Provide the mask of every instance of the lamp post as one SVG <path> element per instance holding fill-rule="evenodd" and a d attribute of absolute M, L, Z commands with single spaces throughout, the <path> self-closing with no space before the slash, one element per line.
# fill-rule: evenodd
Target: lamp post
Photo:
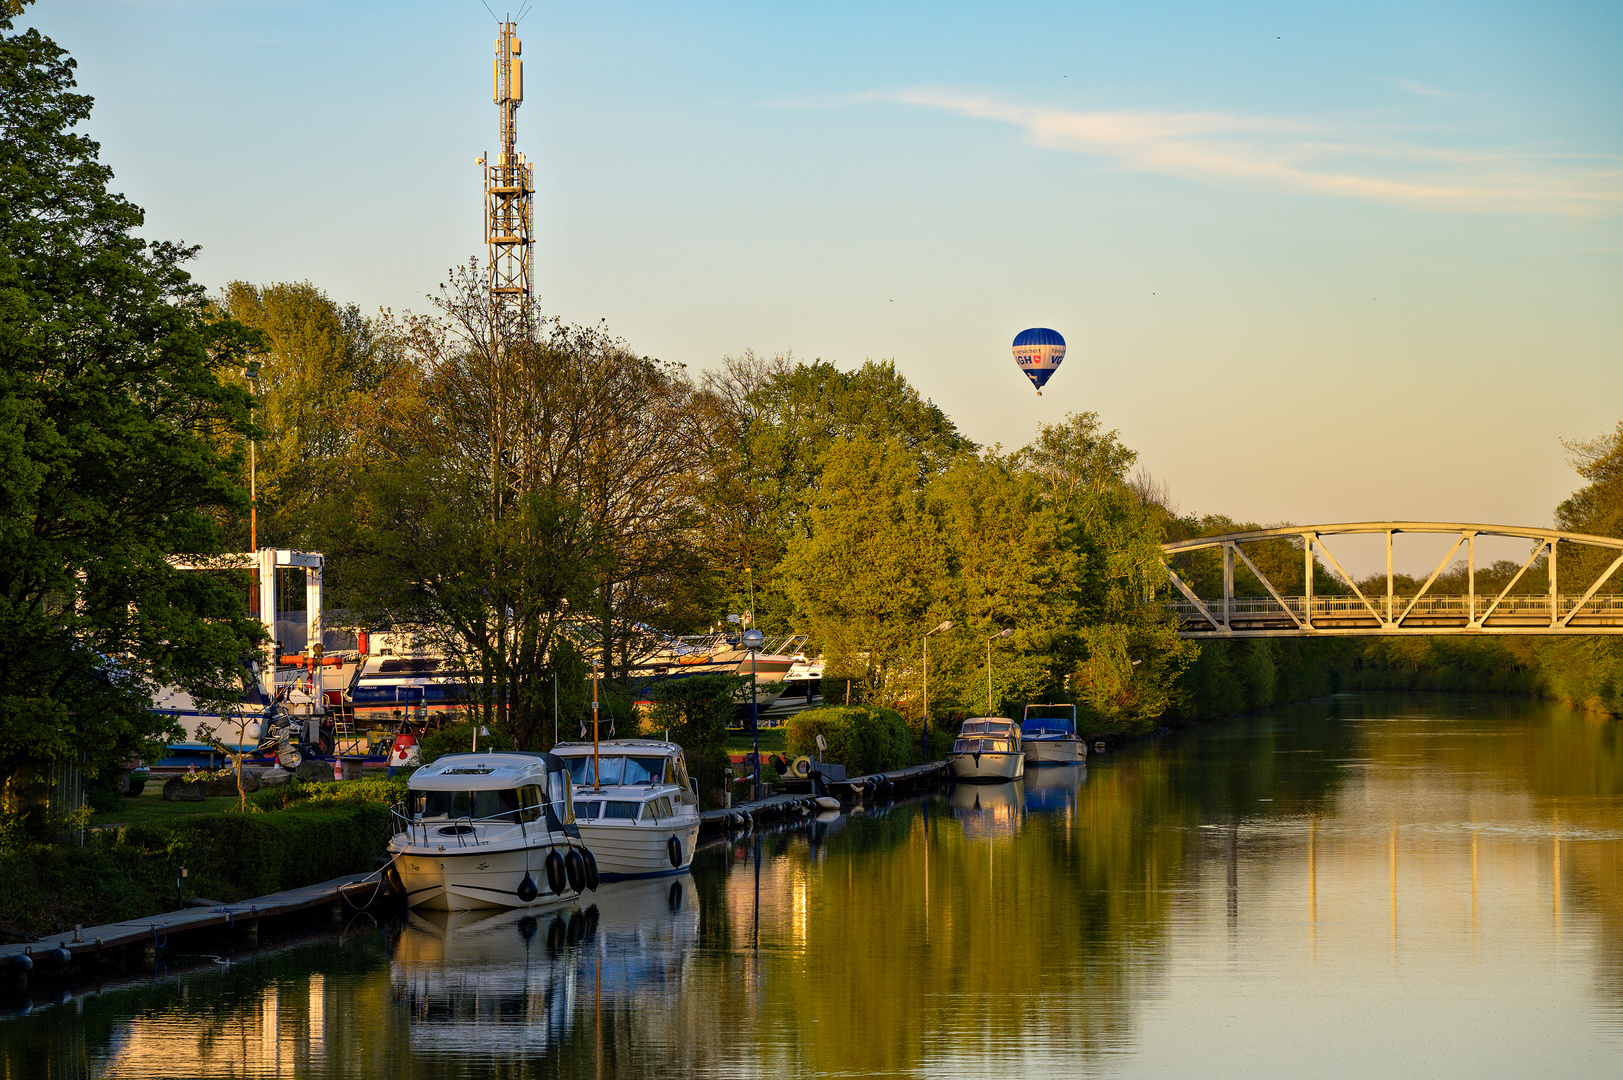
<path fill-rule="evenodd" d="M 250 550 L 257 552 L 257 502 L 256 477 L 257 438 L 250 438 Z M 247 364 L 242 374 L 249 387 L 250 395 L 250 424 L 253 424 L 253 409 L 257 399 L 257 381 L 260 369 L 260 361 L 252 361 Z M 257 613 L 257 590 L 256 590 L 254 609 Z"/>
<path fill-rule="evenodd" d="M 1006 628 L 987 640 L 987 684 L 988 688 L 987 701 L 987 716 L 991 715 L 993 711 L 992 702 L 992 667 L 991 660 L 993 643 L 998 640 L 1010 637 L 1014 631 L 1010 628 Z"/>
<path fill-rule="evenodd" d="M 953 623 L 948 619 L 924 635 L 923 645 L 923 719 L 921 741 L 921 749 L 922 757 L 927 761 L 929 757 L 928 740 L 929 725 L 928 708 L 928 638 L 935 633 L 947 631 L 953 628 Z"/>
<path fill-rule="evenodd" d="M 751 723 L 753 742 L 753 765 L 752 800 L 760 798 L 760 773 L 758 712 L 756 690 L 756 657 L 764 642 L 764 636 L 760 631 L 752 629 L 745 632 L 742 637 L 743 646 L 750 652 L 751 664 Z"/>

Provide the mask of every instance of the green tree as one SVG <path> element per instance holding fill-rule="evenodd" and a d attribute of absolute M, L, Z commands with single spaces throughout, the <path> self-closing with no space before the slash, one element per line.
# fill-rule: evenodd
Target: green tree
<path fill-rule="evenodd" d="M 13 33 L 14 4 L 0 18 L 0 775 L 10 775 L 24 763 L 78 759 L 94 771 L 149 745 L 167 726 L 149 710 L 155 683 L 181 684 L 203 698 L 241 692 L 237 674 L 260 632 L 244 613 L 239 582 L 229 576 L 177 571 L 169 555 L 207 556 L 222 549 L 214 518 L 244 508 L 237 456 L 219 447 L 239 447 L 247 429 L 247 395 L 223 382 L 253 343 L 253 334 L 233 320 L 211 320 L 204 293 L 181 268 L 195 249 L 139 239 L 142 211 L 106 189 L 112 172 L 97 159 L 98 145 L 73 129 L 90 115 L 91 98 L 74 92 L 74 60 L 35 30 Z"/>
<path fill-rule="evenodd" d="M 373 324 L 354 305 L 340 306 L 310 282 L 252 285 L 237 280 L 226 285 L 219 302 L 227 315 L 261 332 L 266 347 L 253 358 L 259 361 L 254 420 L 263 433 L 257 441 L 258 540 L 261 546 L 296 546 L 310 543 L 311 507 L 346 486 L 349 476 L 363 464 L 365 445 L 358 436 L 366 428 L 366 415 L 377 406 L 380 392 L 402 376 L 400 354 L 386 324 Z M 246 548 L 247 528 L 239 524 L 234 539 Z"/>

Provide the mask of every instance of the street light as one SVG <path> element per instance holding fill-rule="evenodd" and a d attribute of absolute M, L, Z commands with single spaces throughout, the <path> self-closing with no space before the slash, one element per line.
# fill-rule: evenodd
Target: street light
<path fill-rule="evenodd" d="M 251 438 L 250 443 L 250 549 L 257 552 L 257 509 L 256 472 L 257 438 Z M 250 424 L 253 425 L 253 410 L 257 395 L 257 382 L 260 370 L 260 362 L 256 360 L 248 363 L 242 373 L 250 392 Z M 257 613 L 257 594 L 254 609 Z"/>
<path fill-rule="evenodd" d="M 751 722 L 753 741 L 753 767 L 752 800 L 760 798 L 760 768 L 758 710 L 756 691 L 756 657 L 764 642 L 764 636 L 760 631 L 752 629 L 746 631 L 742 636 L 742 644 L 750 652 L 751 666 Z"/>
<path fill-rule="evenodd" d="M 942 623 L 924 635 L 923 644 L 923 719 L 921 741 L 921 750 L 924 761 L 928 761 L 929 756 L 928 739 L 929 724 L 928 713 L 928 638 L 935 633 L 947 631 L 953 628 L 953 623 L 949 620 Z"/>
<path fill-rule="evenodd" d="M 1010 637 L 1014 632 L 1012 628 L 1006 628 L 987 640 L 987 683 L 988 687 L 987 704 L 987 715 L 992 716 L 992 668 L 991 664 L 992 644 L 998 640 Z"/>

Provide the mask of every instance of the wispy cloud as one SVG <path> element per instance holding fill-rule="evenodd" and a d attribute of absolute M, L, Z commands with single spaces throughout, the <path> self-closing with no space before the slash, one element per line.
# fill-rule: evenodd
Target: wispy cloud
<path fill-rule="evenodd" d="M 1610 157 L 1495 150 L 1465 150 L 1422 143 L 1372 130 L 1338 130 L 1334 124 L 1210 112 L 1085 112 L 1018 104 L 983 95 L 923 88 L 887 94 L 865 94 L 825 106 L 880 99 L 1003 123 L 1021 130 L 1033 145 L 1101 157 L 1131 169 L 1192 180 L 1393 203 L 1434 210 L 1558 212 L 1568 214 L 1612 214 L 1623 211 L 1623 161 Z"/>
<path fill-rule="evenodd" d="M 1413 94 L 1432 97 L 1452 98 L 1457 96 L 1451 93 L 1413 80 L 1399 78 L 1390 80 L 1391 85 Z"/>

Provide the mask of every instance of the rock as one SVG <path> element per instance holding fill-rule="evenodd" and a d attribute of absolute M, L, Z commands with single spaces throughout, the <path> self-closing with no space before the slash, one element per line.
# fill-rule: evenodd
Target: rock
<path fill-rule="evenodd" d="M 192 783 L 188 781 L 185 776 L 176 776 L 165 782 L 162 792 L 163 799 L 167 801 L 194 802 L 202 802 L 205 796 L 205 782 Z"/>
<path fill-rule="evenodd" d="M 285 785 L 293 775 L 280 767 L 267 768 L 269 769 L 255 770 L 253 774 L 261 787 L 273 787 Z"/>
<path fill-rule="evenodd" d="M 294 776 L 302 782 L 330 782 L 334 779 L 333 766 L 327 762 L 313 759 L 302 762 L 294 772 Z"/>

